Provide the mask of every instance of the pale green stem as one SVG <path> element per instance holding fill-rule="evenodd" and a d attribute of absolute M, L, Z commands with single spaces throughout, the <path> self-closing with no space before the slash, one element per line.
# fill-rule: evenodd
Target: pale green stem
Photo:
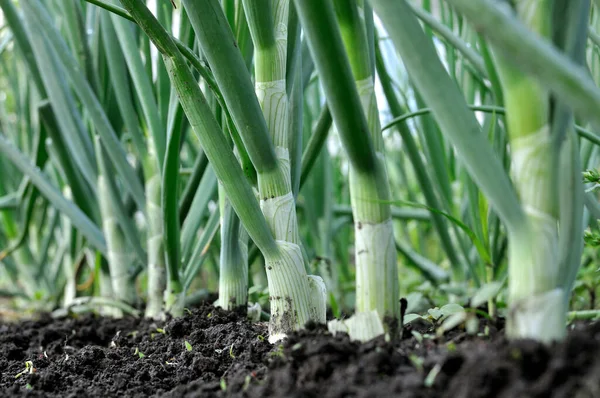
<path fill-rule="evenodd" d="M 219 296 L 217 305 L 225 309 L 232 310 L 240 308 L 246 309 L 248 297 L 248 262 L 247 235 L 229 202 L 224 196 L 223 188 L 219 188 L 223 196 L 220 195 L 222 204 L 221 217 L 221 243 L 220 258 L 219 281 Z"/>
<path fill-rule="evenodd" d="M 267 261 L 267 275 L 269 283 L 271 312 L 270 332 L 271 340 L 275 341 L 284 336 L 286 331 L 295 330 L 303 326 L 310 319 L 321 323 L 325 322 L 325 301 L 318 289 L 315 292 L 312 286 L 323 284 L 322 280 L 318 277 L 306 275 L 297 220 L 295 199 L 292 190 L 291 179 L 289 123 L 289 102 L 286 89 L 286 68 L 288 32 L 289 0 L 275 0 L 271 2 L 272 30 L 267 27 L 256 27 L 257 19 L 250 19 L 250 27 L 255 43 L 256 74 L 255 91 L 260 104 L 275 151 L 278 167 L 276 171 L 269 173 L 259 173 L 258 177 L 261 209 L 273 234 L 284 254 L 280 259 Z M 265 188 L 268 183 L 277 181 L 276 176 L 285 186 L 279 186 L 278 192 Z M 254 11 L 247 15 L 256 15 Z M 269 175 L 277 172 L 277 176 Z"/>
<path fill-rule="evenodd" d="M 270 329 L 275 337 L 302 327 L 310 319 L 317 319 L 311 305 L 308 283 L 299 246 L 278 240 L 274 240 L 263 215 L 257 216 L 258 205 L 254 202 L 252 192 L 235 159 L 198 86 L 176 45 L 141 0 L 121 0 L 121 2 L 151 39 L 161 53 L 171 80 L 179 95 L 179 99 L 189 121 L 227 194 L 230 201 L 252 239 L 263 254 L 271 269 L 269 282 L 277 280 L 270 294 L 279 294 L 280 299 L 273 299 L 271 309 L 273 314 Z M 273 155 L 270 145 L 259 149 L 256 145 L 257 141 L 248 135 L 249 121 L 260 127 L 260 120 L 244 114 L 245 110 L 253 109 L 252 100 L 245 97 L 242 102 L 234 91 L 225 90 L 223 94 L 234 118 L 244 130 L 241 135 L 259 175 L 258 181 L 261 198 L 267 201 L 291 192 L 288 175 L 286 184 L 284 175 L 269 154 Z M 229 45 L 219 47 L 219 51 L 211 52 L 214 42 L 207 39 L 215 36 L 232 35 L 219 3 L 215 0 L 202 2 L 203 10 L 194 10 L 195 2 L 183 0 L 196 32 L 205 45 L 203 49 L 210 63 L 224 54 L 231 61 L 243 65 L 237 72 L 246 71 L 237 49 L 232 51 L 234 40 L 228 41 Z M 215 78 L 218 82 L 231 81 L 232 73 L 215 73 Z M 244 90 L 242 78 L 238 86 L 223 84 L 223 88 Z M 262 132 L 249 130 L 261 140 Z M 324 319 L 325 311 L 324 306 L 321 310 Z M 288 250 L 290 246 L 297 249 Z M 287 281 L 294 275 L 295 279 Z M 224 68 L 228 65 L 219 65 Z"/>
<path fill-rule="evenodd" d="M 63 294 L 63 302 L 62 300 L 63 307 L 68 307 L 76 297 L 77 293 L 76 288 L 76 279 L 74 265 L 71 253 L 71 245 L 73 230 L 72 224 L 67 216 L 61 214 L 61 231 L 63 231 L 63 244 L 66 248 L 62 263 L 62 267 L 66 282 Z M 72 194 L 70 188 L 66 187 L 63 193 L 68 200 L 72 200 Z"/>
<path fill-rule="evenodd" d="M 365 26 L 364 9 L 344 0 L 337 2 L 337 14 L 341 28 L 343 41 L 349 56 L 351 68 L 361 103 L 368 125 L 371 139 L 375 152 L 376 166 L 368 172 L 362 172 L 354 164 L 350 164 L 350 189 L 355 229 L 356 287 L 356 309 L 357 313 L 375 311 L 386 325 L 387 330 L 394 334 L 397 330 L 399 318 L 399 287 L 396 250 L 390 203 L 381 203 L 390 200 L 389 181 L 385 164 L 384 146 L 374 85 L 373 71 L 369 60 L 368 39 Z"/>
<path fill-rule="evenodd" d="M 558 189 L 552 170 L 558 159 L 549 124 L 549 94 L 546 88 L 514 67 L 498 53 L 497 58 L 499 76 L 504 89 L 511 156 L 511 174 L 526 216 L 526 224 L 519 230 L 509 232 L 509 311 L 507 319 L 507 335 L 511 338 L 531 338 L 547 342 L 561 339 L 565 333 L 564 291 L 559 288 L 558 223 L 559 216 Z M 523 22 L 538 34 L 547 37 L 551 37 L 551 3 L 547 1 L 520 0 L 516 5 L 517 13 Z"/>
<path fill-rule="evenodd" d="M 164 253 L 163 234 L 163 224 L 161 206 L 161 176 L 157 173 L 146 182 L 146 188 L 148 227 L 148 261 L 147 304 L 145 312 L 145 316 L 151 318 L 161 317 L 163 308 L 163 295 L 165 291 L 166 283 L 166 269 Z"/>
<path fill-rule="evenodd" d="M 127 247 L 125 238 L 113 211 L 108 194 L 108 189 L 106 185 L 105 176 L 99 174 L 98 181 L 99 202 L 101 209 L 103 229 L 106 239 L 108 251 L 107 261 L 108 260 L 113 297 L 126 303 L 133 303 L 136 297 L 134 287 L 128 273 L 128 269 L 132 262 L 133 258 L 133 254 Z"/>
<path fill-rule="evenodd" d="M 549 130 L 546 126 L 536 134 L 512 140 L 511 144 L 513 180 L 523 202 L 528 224 L 525 230 L 509 233 L 509 311 L 507 319 L 507 335 L 512 338 L 532 338 L 548 342 L 563 338 L 565 331 L 565 312 L 563 311 L 564 291 L 558 288 L 559 267 L 558 260 L 558 217 L 550 206 L 553 189 L 553 180 L 549 174 L 554 151 Z"/>
<path fill-rule="evenodd" d="M 271 312 L 271 317 L 269 325 L 269 341 L 273 343 L 282 339 L 291 331 L 300 329 L 310 320 L 320 320 L 322 324 L 325 319 L 323 312 L 325 305 L 325 287 L 321 277 L 307 276 L 300 247 L 295 244 L 279 240 L 277 244 L 280 252 L 278 256 L 265 256 Z"/>

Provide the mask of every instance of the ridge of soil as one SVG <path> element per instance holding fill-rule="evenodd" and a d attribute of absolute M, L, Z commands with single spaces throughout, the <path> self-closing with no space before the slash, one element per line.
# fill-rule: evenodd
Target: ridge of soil
<path fill-rule="evenodd" d="M 112 319 L 89 314 L 56 320 L 46 316 L 38 320 L 15 323 L 0 323 L 0 396 L 57 397 L 259 397 L 466 397 L 600 397 L 600 323 L 578 324 L 570 328 L 566 341 L 547 347 L 529 340 L 507 342 L 492 324 L 487 325 L 488 336 L 470 336 L 458 328 L 442 338 L 430 338 L 406 329 L 403 340 L 391 343 L 379 338 L 364 344 L 353 342 L 344 334 L 332 336 L 322 327 L 313 326 L 291 335 L 280 344 L 271 345 L 266 341 L 267 327 L 265 323 L 250 323 L 241 315 L 202 304 L 183 317 L 160 322 L 134 318 Z M 421 327 L 419 332 L 427 332 L 426 327 Z"/>

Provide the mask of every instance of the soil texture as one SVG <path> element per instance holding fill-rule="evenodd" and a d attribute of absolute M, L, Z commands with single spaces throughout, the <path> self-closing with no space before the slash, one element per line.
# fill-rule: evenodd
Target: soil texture
<path fill-rule="evenodd" d="M 459 328 L 438 339 L 427 325 L 406 328 L 403 340 L 387 343 L 383 337 L 364 344 L 350 341 L 343 333 L 332 337 L 323 327 L 314 327 L 292 335 L 280 344 L 272 345 L 267 342 L 267 328 L 265 323 L 250 323 L 241 315 L 202 304 L 183 317 L 160 322 L 136 318 L 113 319 L 88 314 L 56 320 L 48 316 L 36 320 L 17 323 L 0 323 L 0 396 L 55 397 L 333 397 L 566 397 L 600 397 L 600 323 L 579 324 L 571 327 L 565 342 L 548 347 L 526 340 L 508 343 L 502 336 L 502 330 L 491 324 L 481 326 L 487 332 L 473 337 Z"/>

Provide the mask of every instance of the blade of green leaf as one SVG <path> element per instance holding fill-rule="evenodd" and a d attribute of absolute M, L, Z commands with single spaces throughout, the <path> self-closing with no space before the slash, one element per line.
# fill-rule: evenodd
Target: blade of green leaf
<path fill-rule="evenodd" d="M 0 152 L 16 166 L 21 172 L 29 177 L 31 181 L 53 206 L 69 217 L 69 218 L 82 234 L 88 239 L 89 243 L 103 254 L 107 254 L 106 244 L 102 232 L 82 211 L 71 202 L 66 199 L 54 186 L 50 184 L 47 177 L 38 169 L 13 145 L 4 136 L 0 134 Z"/>

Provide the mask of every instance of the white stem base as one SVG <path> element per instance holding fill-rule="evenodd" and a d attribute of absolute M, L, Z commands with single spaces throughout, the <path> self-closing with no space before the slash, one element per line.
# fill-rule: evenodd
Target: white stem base
<path fill-rule="evenodd" d="M 327 289 L 324 280 L 320 276 L 312 275 L 308 275 L 308 280 L 312 304 L 315 310 L 312 320 L 320 324 L 324 324 L 326 320 Z"/>
<path fill-rule="evenodd" d="M 131 253 L 127 253 L 110 251 L 108 253 L 108 260 L 113 292 L 115 298 L 128 304 L 133 304 L 136 299 L 135 285 L 132 282 L 126 266 L 132 263 L 132 257 Z"/>
<path fill-rule="evenodd" d="M 219 285 L 219 297 L 217 301 L 217 305 L 228 310 L 233 310 L 238 308 L 247 306 L 248 292 L 248 251 L 247 246 L 248 236 L 245 230 L 240 224 L 239 220 L 228 202 L 223 205 L 221 224 L 221 241 L 220 262 Z"/>
<path fill-rule="evenodd" d="M 355 222 L 356 266 L 356 312 L 360 313 L 375 310 L 384 322 L 387 316 L 394 320 L 399 309 L 398 294 L 398 281 L 389 276 L 397 274 L 396 270 L 397 265 L 392 219 L 376 224 L 360 222 Z"/>
<path fill-rule="evenodd" d="M 328 329 L 334 336 L 338 332 L 343 332 L 348 334 L 351 340 L 355 340 L 365 342 L 382 335 L 385 333 L 383 324 L 376 310 L 373 311 L 359 312 L 345 320 L 333 320 L 327 323 Z"/>
<path fill-rule="evenodd" d="M 172 315 L 174 317 L 178 317 L 183 315 L 183 312 L 185 300 L 185 292 L 175 293 L 171 293 L 168 286 L 164 293 L 164 297 L 165 311 Z"/>
<path fill-rule="evenodd" d="M 508 315 L 506 328 L 508 337 L 512 339 L 531 338 L 545 343 L 549 343 L 560 340 L 565 337 L 566 329 L 566 314 L 563 310 L 564 292 L 560 289 L 555 289 L 548 292 L 536 295 L 517 301 L 511 302 Z"/>
<path fill-rule="evenodd" d="M 148 232 L 149 236 L 147 240 L 148 246 L 148 271 L 147 294 L 147 306 L 145 312 L 145 317 L 159 319 L 164 318 L 163 305 L 163 296 L 166 285 L 166 271 L 164 247 L 163 224 L 163 219 L 161 205 L 161 180 L 159 174 L 155 174 L 148 182 L 146 187 L 148 223 Z"/>
<path fill-rule="evenodd" d="M 248 292 L 247 271 L 245 277 L 239 275 L 223 274 L 219 275 L 219 296 L 216 305 L 227 310 L 233 310 L 247 305 L 247 294 Z"/>
<path fill-rule="evenodd" d="M 163 235 L 159 234 L 148 239 L 148 278 L 147 287 L 148 293 L 147 304 L 145 312 L 145 316 L 149 318 L 160 319 L 165 318 L 162 309 L 163 302 L 162 298 L 165 288 L 165 281 L 166 275 L 163 246 Z"/>
<path fill-rule="evenodd" d="M 258 303 L 254 303 L 250 304 L 250 302 L 247 307 L 247 318 L 252 322 L 256 322 L 260 321 L 260 317 L 262 312 L 262 308 L 260 304 Z"/>
<path fill-rule="evenodd" d="M 314 286 L 315 278 L 310 278 L 306 275 L 301 250 L 298 245 L 283 241 L 277 241 L 280 251 L 278 256 L 266 259 L 267 276 L 270 294 L 271 317 L 269 325 L 269 342 L 274 343 L 286 337 L 287 333 L 300 329 L 310 320 L 318 321 L 325 311 L 321 294 L 317 295 L 316 301 L 311 296 L 311 282 Z"/>

